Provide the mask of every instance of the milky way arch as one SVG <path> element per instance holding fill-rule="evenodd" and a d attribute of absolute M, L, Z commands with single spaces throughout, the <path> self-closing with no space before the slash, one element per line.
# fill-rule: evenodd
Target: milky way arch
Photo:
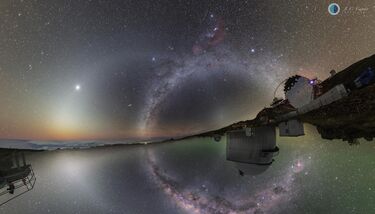
<path fill-rule="evenodd" d="M 238 213 L 242 214 L 249 213 L 268 213 L 276 208 L 282 203 L 292 200 L 298 190 L 295 186 L 295 177 L 306 169 L 305 168 L 309 163 L 308 159 L 302 157 L 295 160 L 290 167 L 287 167 L 285 173 L 282 177 L 277 179 L 277 182 L 265 184 L 264 188 L 253 194 L 239 200 L 232 201 L 226 198 L 221 195 L 211 194 L 204 185 L 195 189 L 191 188 L 183 188 L 181 184 L 174 178 L 169 175 L 166 170 L 159 165 L 155 155 L 152 151 L 148 150 L 147 155 L 147 164 L 146 168 L 151 178 L 157 186 L 181 208 L 189 212 L 206 214 L 215 213 Z"/>
<path fill-rule="evenodd" d="M 209 81 L 210 76 L 220 73 L 226 73 L 244 79 L 248 79 L 249 83 L 255 86 L 263 89 L 268 88 L 271 93 L 275 84 L 289 75 L 290 71 L 286 65 L 282 63 L 279 57 L 270 56 L 268 57 L 249 57 L 243 56 L 237 52 L 226 46 L 223 45 L 199 55 L 186 55 L 183 57 L 171 57 L 162 60 L 158 65 L 154 67 L 154 75 L 153 82 L 150 86 L 145 98 L 145 104 L 141 113 L 138 126 L 142 131 L 152 129 L 157 123 L 160 107 L 176 89 L 176 87 L 186 84 L 188 84 L 187 80 L 205 80 Z"/>

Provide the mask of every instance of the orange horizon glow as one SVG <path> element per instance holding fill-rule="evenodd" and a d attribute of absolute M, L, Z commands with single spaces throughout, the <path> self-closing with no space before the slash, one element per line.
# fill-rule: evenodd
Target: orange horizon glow
<path fill-rule="evenodd" d="M 138 130 L 116 131 L 103 132 L 93 131 L 92 132 L 79 130 L 65 129 L 58 129 L 40 130 L 34 131 L 30 130 L 21 132 L 16 131 L 5 134 L 0 135 L 0 139 L 19 140 L 53 141 L 109 141 L 113 140 L 144 139 L 185 136 L 190 134 L 194 134 L 200 131 L 185 132 L 187 131 L 166 129 L 162 130 L 149 130 L 141 132 Z"/>

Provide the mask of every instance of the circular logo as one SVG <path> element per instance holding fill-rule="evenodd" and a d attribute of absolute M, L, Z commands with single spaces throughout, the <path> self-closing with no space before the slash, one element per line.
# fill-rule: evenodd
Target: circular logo
<path fill-rule="evenodd" d="M 336 3 L 331 3 L 328 7 L 328 12 L 332 15 L 337 15 L 340 11 L 340 6 Z"/>

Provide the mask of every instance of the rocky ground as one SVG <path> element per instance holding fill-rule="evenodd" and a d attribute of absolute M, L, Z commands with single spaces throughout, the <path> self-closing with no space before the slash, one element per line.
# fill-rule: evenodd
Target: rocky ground
<path fill-rule="evenodd" d="M 357 91 L 353 91 L 348 97 L 337 101 L 331 104 L 310 112 L 300 117 L 299 119 L 306 123 L 310 123 L 316 126 L 323 138 L 328 139 L 338 139 L 349 140 L 362 137 L 371 141 L 375 134 L 375 84 L 372 85 Z"/>

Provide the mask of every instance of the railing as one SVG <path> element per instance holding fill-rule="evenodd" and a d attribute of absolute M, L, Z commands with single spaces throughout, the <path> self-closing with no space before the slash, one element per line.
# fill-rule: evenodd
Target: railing
<path fill-rule="evenodd" d="M 29 191 L 33 189 L 36 181 L 36 179 L 32 166 L 29 166 L 30 172 L 26 177 L 17 180 L 12 182 L 10 185 L 9 184 L 4 187 L 0 191 L 0 206 L 1 206 L 16 198 L 17 198 Z M 10 192 L 14 191 L 14 193 L 13 194 Z M 21 191 L 17 193 L 17 190 Z M 13 185 L 13 187 L 9 186 Z"/>

